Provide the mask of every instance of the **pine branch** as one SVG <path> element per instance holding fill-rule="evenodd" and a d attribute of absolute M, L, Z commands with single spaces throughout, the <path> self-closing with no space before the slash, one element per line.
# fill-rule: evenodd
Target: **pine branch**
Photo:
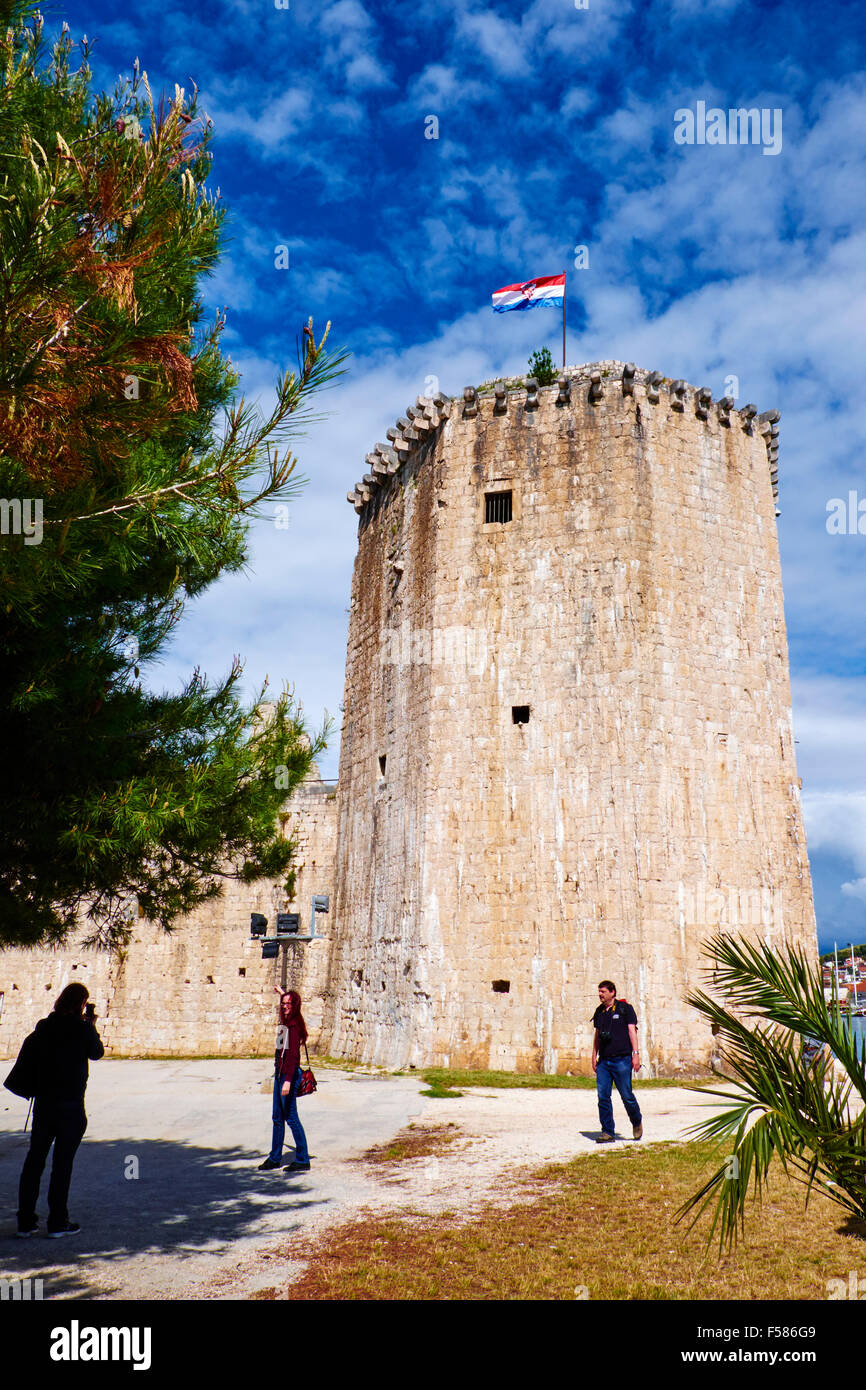
<path fill-rule="evenodd" d="M 104 942 L 121 939 L 130 898 L 167 929 L 180 914 L 217 895 L 226 872 L 248 881 L 285 874 L 293 851 L 277 820 L 290 790 L 302 780 L 327 731 L 308 735 L 298 711 L 282 698 L 268 732 L 239 697 L 240 662 L 212 686 L 197 672 L 180 692 L 155 694 L 142 688 L 139 663 L 158 660 L 187 600 L 247 562 L 247 519 L 268 496 L 293 494 L 304 482 L 290 445 L 312 415 L 310 400 L 339 374 L 345 353 L 331 353 L 307 323 L 300 334 L 297 371 L 279 376 L 275 406 L 265 413 L 235 395 L 239 379 L 220 350 L 223 316 L 201 332 L 200 278 L 218 264 L 225 211 L 207 188 L 211 126 L 197 124 L 195 91 L 155 106 L 145 74 L 94 96 L 85 64 L 74 72 L 69 26 L 47 50 L 39 22 L 25 4 L 0 43 L 0 493 L 45 501 L 44 543 L 29 549 L 17 535 L 0 549 L 0 639 L 7 660 L 0 667 L 0 722 L 5 783 L 0 789 L 0 943 L 61 942 L 83 913 Z M 274 765 L 288 766 L 288 788 L 275 786 Z M 125 393 L 129 375 L 137 378 L 135 396 Z"/>

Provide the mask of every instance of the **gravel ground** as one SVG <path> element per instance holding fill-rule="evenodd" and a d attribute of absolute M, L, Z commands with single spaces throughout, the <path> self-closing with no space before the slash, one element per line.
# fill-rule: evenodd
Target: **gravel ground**
<path fill-rule="evenodd" d="M 307 1175 L 256 1171 L 270 1143 L 270 1079 L 267 1061 L 233 1061 L 109 1061 L 93 1065 L 87 1099 L 89 1128 L 73 1174 L 70 1213 L 83 1226 L 80 1235 L 52 1242 L 40 1234 L 24 1242 L 14 1237 L 18 1177 L 28 1141 L 21 1131 L 28 1106 L 3 1091 L 0 1103 L 0 1186 L 4 1217 L 0 1230 L 0 1277 L 43 1277 L 45 1298 L 238 1298 L 302 1273 L 308 1243 L 326 1228 L 365 1213 L 448 1212 L 466 1218 L 485 1201 L 507 1204 L 529 1197 L 518 1185 L 531 1169 L 586 1153 L 613 1154 L 622 1144 L 597 1146 L 598 1119 L 594 1090 L 468 1089 L 460 1099 L 435 1100 L 421 1096 L 421 1079 L 318 1069 L 319 1092 L 299 1102 L 314 1165 Z M 676 1087 L 644 1090 L 637 1086 L 644 1117 L 644 1143 L 683 1139 L 687 1128 L 709 1114 L 708 1098 Z M 455 1140 L 433 1156 L 384 1165 L 365 1162 L 361 1155 L 409 1126 L 456 1125 Z M 630 1124 L 616 1095 L 615 1114 L 622 1143 L 633 1143 Z M 44 1226 L 46 1178 L 40 1207 Z"/>

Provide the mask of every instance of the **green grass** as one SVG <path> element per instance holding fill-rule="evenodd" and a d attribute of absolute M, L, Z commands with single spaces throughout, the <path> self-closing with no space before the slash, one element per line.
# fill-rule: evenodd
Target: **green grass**
<path fill-rule="evenodd" d="M 104 1061 L 139 1061 L 190 1062 L 213 1061 L 225 1062 L 240 1061 L 251 1061 L 262 1062 L 273 1068 L 273 1050 L 258 1053 L 240 1054 L 205 1054 L 197 1053 L 187 1054 L 163 1052 L 119 1053 L 106 1053 Z M 347 1071 L 358 1069 L 359 1064 L 317 1057 L 315 1053 L 310 1053 L 310 1062 L 315 1066 L 333 1066 Z"/>
<path fill-rule="evenodd" d="M 378 1075 L 389 1076 L 402 1074 L 392 1069 L 379 1067 L 373 1064 L 358 1062 L 353 1060 L 325 1055 L 318 1056 L 311 1053 L 311 1061 L 316 1061 L 318 1065 L 348 1072 L 361 1072 Z"/>
<path fill-rule="evenodd" d="M 431 1098 L 444 1099 L 458 1098 L 462 1097 L 464 1093 L 460 1090 L 454 1089 L 444 1084 L 434 1081 L 429 1088 L 420 1092 L 421 1095 Z"/>
<path fill-rule="evenodd" d="M 526 1203 L 504 1208 L 492 1205 L 461 1221 L 451 1213 L 365 1216 L 325 1233 L 304 1250 L 308 1268 L 287 1288 L 290 1300 L 566 1300 L 707 1300 L 726 1299 L 826 1300 L 831 1279 L 846 1278 L 851 1269 L 866 1277 L 866 1223 L 844 1220 L 819 1191 L 804 1211 L 804 1190 L 776 1166 L 762 1206 L 748 1218 L 746 1240 L 736 1249 L 719 1255 L 717 1246 L 706 1247 L 707 1219 L 693 1229 L 674 1220 L 678 1208 L 716 1166 L 717 1154 L 712 1145 L 667 1143 L 602 1155 L 589 1155 L 541 1170 L 525 1183 Z M 281 1296 L 277 1287 L 256 1294 L 265 1299 Z M 300 1256 L 296 1243 L 285 1252 L 294 1261 Z"/>
<path fill-rule="evenodd" d="M 141 1061 L 188 1062 L 213 1061 L 227 1062 L 232 1061 L 269 1061 L 273 1066 L 273 1053 L 245 1054 L 234 1054 L 230 1056 L 223 1054 L 186 1054 L 162 1052 L 119 1053 L 114 1052 L 105 1054 L 104 1062 L 121 1061 Z"/>
<path fill-rule="evenodd" d="M 482 383 L 477 389 L 479 396 L 484 395 L 493 395 L 495 386 L 501 384 L 505 386 L 507 392 L 517 391 L 525 389 L 525 380 L 529 375 L 528 371 L 526 374 L 520 376 L 504 378 L 498 378 Z"/>
<path fill-rule="evenodd" d="M 500 1071 L 451 1068 L 421 1068 L 417 1070 L 397 1071 L 341 1058 L 311 1053 L 310 1060 L 314 1067 L 383 1076 L 414 1076 L 427 1083 L 428 1088 L 420 1093 L 427 1097 L 448 1099 L 463 1096 L 462 1088 L 527 1089 L 567 1088 L 595 1090 L 594 1076 L 574 1076 L 539 1073 L 517 1073 Z M 105 1060 L 204 1061 L 227 1061 L 242 1060 L 272 1063 L 272 1052 L 238 1055 L 157 1053 L 113 1054 Z M 684 1078 L 659 1078 L 645 1079 L 638 1074 L 633 1081 L 641 1088 L 661 1088 L 686 1085 L 703 1087 L 715 1084 L 712 1080 L 694 1081 Z"/>
<path fill-rule="evenodd" d="M 425 1068 L 420 1071 L 421 1078 L 432 1088 L 421 1093 L 436 1098 L 445 1098 L 459 1093 L 455 1088 L 469 1088 L 482 1087 L 497 1088 L 560 1089 L 567 1088 L 595 1090 L 596 1085 L 595 1076 L 574 1076 L 538 1073 L 520 1073 L 444 1068 Z M 632 1079 L 641 1088 L 662 1088 L 687 1084 L 702 1084 L 679 1079 L 656 1078 L 644 1080 L 639 1074 Z"/>
<path fill-rule="evenodd" d="M 314 1067 L 381 1076 L 412 1076 L 427 1083 L 428 1088 L 420 1094 L 434 1098 L 457 1098 L 463 1094 L 462 1088 L 526 1089 L 568 1088 L 594 1090 L 596 1085 L 594 1076 L 575 1076 L 539 1073 L 517 1073 L 501 1071 L 451 1068 L 420 1068 L 416 1070 L 400 1071 L 342 1058 L 310 1053 L 310 1060 Z M 238 1055 L 158 1053 L 113 1054 L 105 1060 L 203 1061 L 260 1061 L 271 1065 L 273 1053 L 264 1051 L 257 1054 Z M 638 1074 L 633 1081 L 641 1088 L 661 1088 L 686 1085 L 703 1087 L 715 1084 L 712 1080 L 693 1081 L 687 1078 L 659 1078 L 645 1079 Z"/>
<path fill-rule="evenodd" d="M 375 1146 L 364 1153 L 361 1160 L 376 1164 L 392 1165 L 411 1159 L 430 1156 L 441 1152 L 454 1142 L 460 1132 L 458 1125 L 452 1124 L 429 1126 L 410 1124 L 407 1129 L 386 1144 Z"/>

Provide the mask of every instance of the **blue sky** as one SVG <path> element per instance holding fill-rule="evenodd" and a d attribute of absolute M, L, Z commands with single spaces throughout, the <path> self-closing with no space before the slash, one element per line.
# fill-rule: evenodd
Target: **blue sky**
<path fill-rule="evenodd" d="M 348 597 L 357 519 L 344 494 L 362 471 L 363 455 L 434 376 L 446 393 L 499 374 L 523 372 L 529 352 L 546 340 L 557 357 L 561 322 L 554 311 L 494 316 L 488 304 L 493 288 L 569 268 L 569 363 L 619 357 L 724 393 L 728 376 L 738 377 L 738 402 L 781 408 L 781 544 L 799 762 L 822 945 L 866 937 L 866 640 L 863 621 L 866 534 L 828 535 L 827 503 L 854 490 L 865 500 L 863 383 L 866 372 L 866 32 L 856 5 L 698 0 L 589 0 L 585 10 L 566 0 L 483 7 L 472 1 L 362 4 L 357 0 L 217 0 L 158 11 L 151 0 L 72 0 L 44 10 L 50 28 L 67 18 L 74 34 L 98 38 L 92 62 L 97 86 L 107 86 L 138 57 L 156 91 L 196 82 L 215 128 L 213 177 L 231 213 L 225 259 L 204 290 L 208 304 L 228 308 L 227 346 L 248 395 L 267 402 L 277 371 L 291 364 L 298 325 L 310 314 L 353 352 L 348 375 L 321 401 L 332 413 L 299 446 L 308 486 L 292 507 L 287 531 L 265 519 L 255 526 L 250 572 L 224 581 L 192 606 L 157 679 L 175 686 L 197 663 L 215 677 L 241 652 L 251 691 L 264 676 L 292 681 L 312 723 L 341 705 Z M 674 112 L 698 103 L 782 110 L 782 148 L 773 156 L 756 145 L 677 145 Z M 335 777 L 339 747 L 336 735 L 321 770 Z M 289 246 L 289 270 L 275 269 L 275 247 Z M 589 268 L 572 269 L 578 245 L 589 247 Z"/>

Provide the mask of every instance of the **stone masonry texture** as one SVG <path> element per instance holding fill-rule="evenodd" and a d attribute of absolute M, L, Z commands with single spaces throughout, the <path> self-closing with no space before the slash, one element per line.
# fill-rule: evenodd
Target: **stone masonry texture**
<path fill-rule="evenodd" d="M 714 1058 L 711 1032 L 685 997 L 708 983 L 702 943 L 719 929 L 817 954 L 814 912 L 793 746 L 787 650 L 775 513 L 779 417 L 709 402 L 709 394 L 609 362 L 570 370 L 559 388 L 469 392 L 470 399 L 423 401 L 396 429 L 350 497 L 361 515 L 350 612 L 339 779 L 336 789 L 313 775 L 285 806 L 285 831 L 298 841 L 296 899 L 287 902 L 278 884 L 228 885 L 222 899 L 182 919 L 169 937 L 140 921 L 122 958 L 83 948 L 80 935 L 60 950 L 0 951 L 0 1053 L 9 1056 L 71 978 L 89 984 L 108 1052 L 117 1055 L 254 1055 L 272 1050 L 281 961 L 263 961 L 248 935 L 250 911 L 299 910 L 307 932 L 312 893 L 330 893 L 330 914 L 317 920 L 325 939 L 288 948 L 286 983 L 300 989 L 314 1048 L 386 1067 L 434 1065 L 588 1073 L 598 981 L 609 976 L 637 1010 L 645 1074 L 699 1075 Z"/>
<path fill-rule="evenodd" d="M 815 922 L 793 744 L 783 596 L 767 443 L 751 413 L 712 407 L 667 381 L 653 404 L 643 371 L 625 394 L 620 363 L 603 363 L 592 402 L 588 367 L 571 373 L 569 400 L 555 387 L 538 391 L 536 409 L 524 391 L 452 404 L 446 421 L 424 435 L 390 483 L 370 488 L 361 515 L 351 606 L 338 798 L 336 917 L 323 1025 L 331 1052 L 391 1066 L 430 1064 L 553 1072 L 589 1072 L 598 981 L 609 976 L 636 1008 L 648 1074 L 695 1073 L 709 1066 L 714 1048 L 709 1028 L 686 1002 L 687 991 L 707 985 L 700 943 L 721 927 L 816 954 Z M 486 522 L 486 496 L 511 491 L 512 521 Z"/>
<path fill-rule="evenodd" d="M 249 939 L 250 913 L 259 911 L 269 918 L 268 934 L 273 935 L 276 909 L 301 912 L 301 932 L 309 932 L 311 895 L 330 892 L 335 854 L 336 808 L 334 788 L 313 775 L 286 804 L 284 832 L 296 839 L 296 898 L 288 903 L 279 883 L 263 882 L 249 887 L 229 879 L 221 898 L 180 919 L 170 935 L 140 920 L 126 949 L 120 956 L 82 947 L 84 928 L 65 946 L 52 950 L 0 950 L 0 1056 L 12 1056 L 37 1020 L 50 1011 L 61 988 L 78 979 L 87 985 L 99 1016 L 97 1025 L 109 1056 L 221 1056 L 271 1054 L 275 1044 L 277 998 L 272 987 L 281 984 L 282 960 L 262 960 L 260 946 Z M 286 985 L 300 990 L 313 1046 L 320 1028 L 329 936 L 333 915 L 318 916 L 317 929 L 324 939 L 286 948 Z"/>

